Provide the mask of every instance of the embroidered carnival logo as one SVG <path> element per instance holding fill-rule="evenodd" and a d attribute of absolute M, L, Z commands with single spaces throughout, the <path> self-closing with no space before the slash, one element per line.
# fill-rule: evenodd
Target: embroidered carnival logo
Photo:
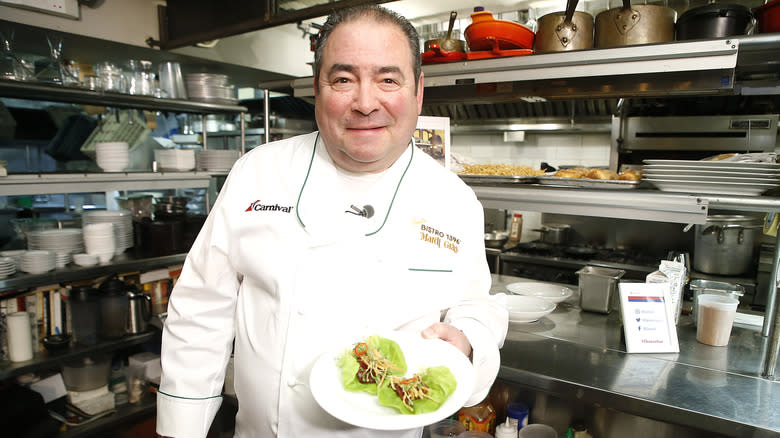
<path fill-rule="evenodd" d="M 293 208 L 292 206 L 281 206 L 278 204 L 262 204 L 259 199 L 250 204 L 244 212 L 259 211 L 270 211 L 274 212 L 278 211 L 286 213 L 291 213 Z"/>

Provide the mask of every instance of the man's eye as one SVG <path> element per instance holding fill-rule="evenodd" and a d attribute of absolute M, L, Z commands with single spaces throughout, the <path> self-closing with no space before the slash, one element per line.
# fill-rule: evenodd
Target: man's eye
<path fill-rule="evenodd" d="M 392 78 L 385 78 L 380 81 L 380 86 L 384 89 L 395 89 L 400 87 L 400 83 L 396 80 Z"/>

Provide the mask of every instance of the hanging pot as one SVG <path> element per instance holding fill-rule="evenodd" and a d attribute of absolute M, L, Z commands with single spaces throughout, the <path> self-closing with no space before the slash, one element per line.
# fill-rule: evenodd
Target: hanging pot
<path fill-rule="evenodd" d="M 575 11 L 578 0 L 567 0 L 566 11 L 547 14 L 539 18 L 535 42 L 535 53 L 568 51 L 593 48 L 593 32 L 594 20 L 592 15 L 584 12 Z"/>
<path fill-rule="evenodd" d="M 601 48 L 653 43 L 669 42 L 674 40 L 674 29 L 675 11 L 671 8 L 659 5 L 631 5 L 629 0 L 623 0 L 623 6 L 619 8 L 613 8 L 598 14 L 595 20 L 595 30 L 594 47 Z"/>
<path fill-rule="evenodd" d="M 735 4 L 726 5 L 720 4 L 710 4 L 688 10 L 680 16 L 676 24 L 677 40 L 687 40 L 725 37 L 746 34 L 753 21 L 753 16 L 749 8 Z"/>
<path fill-rule="evenodd" d="M 780 32 L 780 0 L 773 0 L 755 9 L 754 14 L 758 22 L 758 29 L 760 33 L 769 33 Z"/>
<path fill-rule="evenodd" d="M 439 53 L 444 52 L 457 52 L 466 53 L 466 42 L 458 39 L 452 39 L 451 36 L 457 15 L 457 11 L 451 11 L 450 19 L 446 38 L 442 38 L 427 40 L 424 44 L 424 52 L 432 52 L 435 46 Z"/>

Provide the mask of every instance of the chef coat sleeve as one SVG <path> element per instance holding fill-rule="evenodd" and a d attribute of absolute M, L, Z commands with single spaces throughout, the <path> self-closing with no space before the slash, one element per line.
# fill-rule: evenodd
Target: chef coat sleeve
<path fill-rule="evenodd" d="M 180 437 L 205 437 L 222 401 L 221 395 L 227 362 L 231 353 L 234 334 L 234 316 L 240 277 L 231 265 L 229 258 L 229 226 L 224 207 L 228 202 L 231 174 L 226 181 L 220 194 L 186 259 L 180 276 L 170 296 L 166 321 L 163 331 L 161 356 L 162 374 L 157 400 L 157 433 L 163 436 Z"/>
<path fill-rule="evenodd" d="M 443 321 L 461 330 L 472 345 L 472 361 L 475 371 L 475 381 L 473 393 L 464 406 L 471 406 L 480 402 L 487 396 L 500 368 L 500 354 L 499 350 L 502 346 L 508 329 L 508 313 L 505 307 L 490 296 L 491 276 L 486 259 L 484 245 L 484 215 L 481 203 L 474 196 L 464 216 L 468 218 L 468 245 L 464 247 L 465 256 L 460 261 L 457 270 L 462 277 L 460 281 L 466 288 L 463 300 L 448 310 Z"/>

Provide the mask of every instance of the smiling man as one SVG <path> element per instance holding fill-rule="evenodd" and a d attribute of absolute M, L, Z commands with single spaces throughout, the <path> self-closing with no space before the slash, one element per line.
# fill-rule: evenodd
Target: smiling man
<path fill-rule="evenodd" d="M 485 398 L 499 370 L 499 349 L 507 332 L 507 312 L 489 298 L 490 278 L 484 251 L 482 207 L 472 192 L 457 176 L 414 147 L 411 139 L 422 105 L 423 89 L 418 36 L 407 20 L 381 7 L 372 5 L 340 11 L 329 17 L 316 44 L 314 68 L 315 110 L 319 131 L 257 147 L 236 162 L 188 257 L 170 299 L 162 343 L 162 378 L 158 398 L 157 432 L 162 436 L 205 437 L 219 407 L 226 363 L 233 353 L 235 390 L 239 405 L 235 431 L 236 437 L 421 437 L 422 426 L 404 430 L 391 424 L 375 425 L 382 430 L 356 428 L 347 417 L 360 418 L 362 407 L 347 403 L 350 414 L 332 416 L 315 401 L 309 377 L 314 363 L 323 353 L 346 350 L 366 335 L 403 331 L 425 338 L 440 338 L 473 362 L 475 383 L 465 393 L 467 406 Z M 324 396 L 336 403 L 350 396 L 345 390 Z M 467 383 L 469 376 L 454 376 Z"/>

